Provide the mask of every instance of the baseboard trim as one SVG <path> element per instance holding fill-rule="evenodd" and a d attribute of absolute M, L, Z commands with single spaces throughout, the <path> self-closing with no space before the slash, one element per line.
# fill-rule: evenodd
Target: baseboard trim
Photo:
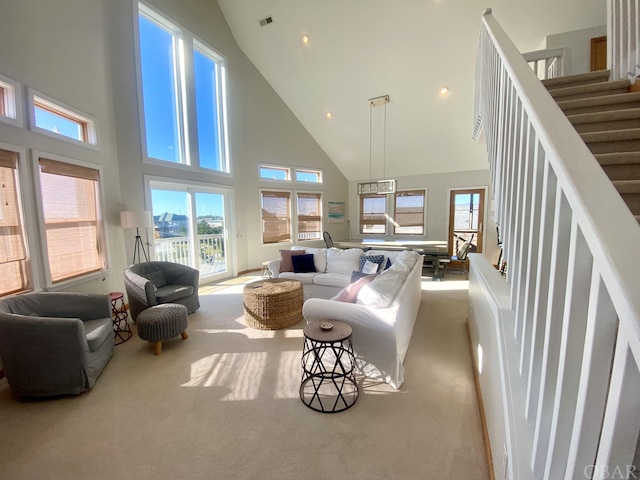
<path fill-rule="evenodd" d="M 471 340 L 471 336 L 468 317 L 465 323 L 467 334 L 469 350 L 471 358 L 473 374 L 474 378 L 481 422 L 484 444 L 488 463 L 489 477 L 490 480 L 495 480 L 495 474 L 493 466 L 492 454 L 487 425 L 479 378 L 477 371 L 477 366 L 475 358 L 474 351 Z"/>
<path fill-rule="evenodd" d="M 239 276 L 250 273 L 254 272 L 258 272 L 262 270 L 262 268 L 251 268 L 253 269 L 249 269 L 238 272 L 237 276 Z"/>

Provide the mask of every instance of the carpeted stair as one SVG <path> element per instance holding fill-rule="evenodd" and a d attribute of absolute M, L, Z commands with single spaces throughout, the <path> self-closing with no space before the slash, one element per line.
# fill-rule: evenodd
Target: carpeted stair
<path fill-rule="evenodd" d="M 596 158 L 636 218 L 640 223 L 640 92 L 631 92 L 629 80 L 609 81 L 610 71 L 604 70 L 589 73 L 544 80 L 543 83 Z"/>

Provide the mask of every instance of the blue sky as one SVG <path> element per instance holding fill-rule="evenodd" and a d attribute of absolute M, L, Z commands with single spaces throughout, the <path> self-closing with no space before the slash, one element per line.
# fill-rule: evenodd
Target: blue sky
<path fill-rule="evenodd" d="M 189 211 L 188 204 L 189 193 L 188 192 L 152 189 L 152 193 L 153 215 L 156 216 L 166 212 L 183 215 L 188 215 Z M 196 217 L 213 215 L 216 216 L 224 216 L 223 198 L 223 194 L 201 193 L 195 193 L 196 213 Z"/>

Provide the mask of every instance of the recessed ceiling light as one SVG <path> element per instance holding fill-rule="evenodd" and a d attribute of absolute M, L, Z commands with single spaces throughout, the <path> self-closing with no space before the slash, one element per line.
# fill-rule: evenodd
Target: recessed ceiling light
<path fill-rule="evenodd" d="M 448 87 L 445 86 L 441 88 L 439 93 L 440 93 L 441 96 L 443 96 L 449 93 L 449 91 Z"/>
<path fill-rule="evenodd" d="M 332 115 L 333 116 L 331 112 L 326 112 L 326 118 L 328 119 L 332 119 Z"/>
<path fill-rule="evenodd" d="M 302 41 L 304 45 L 308 45 L 310 41 L 310 38 L 308 34 L 303 34 L 302 37 Z"/>

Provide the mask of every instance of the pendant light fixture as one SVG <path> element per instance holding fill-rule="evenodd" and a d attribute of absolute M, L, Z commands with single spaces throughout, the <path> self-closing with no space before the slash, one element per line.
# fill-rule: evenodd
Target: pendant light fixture
<path fill-rule="evenodd" d="M 383 152 L 383 178 L 386 178 L 386 123 L 387 111 L 386 107 L 390 100 L 389 94 L 377 97 L 368 100 L 369 104 L 369 182 L 358 183 L 357 193 L 360 195 L 365 194 L 382 194 L 395 193 L 396 187 L 396 183 L 395 179 L 386 179 L 375 181 L 372 180 L 372 124 L 373 108 L 382 105 L 384 106 Z"/>

